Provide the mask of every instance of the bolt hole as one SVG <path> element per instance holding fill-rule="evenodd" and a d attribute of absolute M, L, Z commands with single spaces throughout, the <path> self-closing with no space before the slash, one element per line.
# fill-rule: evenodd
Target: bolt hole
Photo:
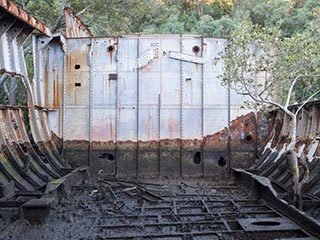
<path fill-rule="evenodd" d="M 111 53 L 112 52 L 113 52 L 115 48 L 114 47 L 113 45 L 109 45 L 107 48 L 107 52 Z"/>
<path fill-rule="evenodd" d="M 281 223 L 273 221 L 259 221 L 258 222 L 254 222 L 250 223 L 253 225 L 260 226 L 277 226 L 281 224 Z"/>
<path fill-rule="evenodd" d="M 252 136 L 251 135 L 247 135 L 245 139 L 248 143 L 249 142 L 252 140 Z"/>
<path fill-rule="evenodd" d="M 200 152 L 196 152 L 193 158 L 193 163 L 196 164 L 200 164 L 201 162 L 201 153 Z"/>
<path fill-rule="evenodd" d="M 220 158 L 218 160 L 218 165 L 222 167 L 226 165 L 226 161 L 224 157 L 220 156 Z"/>
<path fill-rule="evenodd" d="M 81 68 L 81 65 L 80 64 L 76 64 L 74 68 L 77 70 Z"/>
<path fill-rule="evenodd" d="M 196 54 L 200 52 L 200 47 L 196 45 L 194 47 L 193 45 L 192 51 Z"/>
<path fill-rule="evenodd" d="M 102 153 L 99 157 L 99 158 L 104 159 L 106 159 L 110 161 L 114 161 L 115 158 L 114 155 L 113 155 L 109 153 Z"/>

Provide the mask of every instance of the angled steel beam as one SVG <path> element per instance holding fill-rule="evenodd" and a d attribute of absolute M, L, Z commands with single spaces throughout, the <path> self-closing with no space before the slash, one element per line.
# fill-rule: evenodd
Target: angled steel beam
<path fill-rule="evenodd" d="M 4 11 L 11 15 L 15 18 L 21 21 L 25 24 L 28 25 L 34 29 L 35 29 L 46 35 L 50 36 L 52 34 L 51 33 L 50 29 L 26 11 L 13 2 L 8 0 L 0 0 L 0 9 L 3 11 L 0 11 L 0 17 L 3 12 Z"/>

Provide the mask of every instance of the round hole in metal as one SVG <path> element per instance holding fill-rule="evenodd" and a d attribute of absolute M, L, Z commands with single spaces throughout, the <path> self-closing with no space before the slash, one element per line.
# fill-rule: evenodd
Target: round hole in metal
<path fill-rule="evenodd" d="M 193 163 L 196 164 L 200 164 L 201 162 L 201 153 L 200 152 L 196 152 L 193 158 Z"/>
<path fill-rule="evenodd" d="M 114 155 L 110 154 L 108 154 L 108 160 L 112 161 L 116 160 L 115 159 Z"/>
<path fill-rule="evenodd" d="M 220 156 L 220 158 L 218 160 L 218 165 L 222 167 L 226 165 L 226 161 L 224 157 Z"/>
<path fill-rule="evenodd" d="M 192 51 L 196 54 L 200 52 L 200 47 L 196 45 L 194 47 L 193 45 Z"/>
<path fill-rule="evenodd" d="M 112 45 L 109 45 L 107 48 L 107 52 L 112 53 L 115 49 L 116 48 Z"/>
<path fill-rule="evenodd" d="M 258 222 L 254 222 L 250 223 L 253 225 L 260 226 L 277 226 L 281 224 L 280 222 L 272 221 L 256 221 Z"/>
<path fill-rule="evenodd" d="M 248 142 L 250 142 L 252 140 L 252 136 L 250 134 L 246 136 L 245 140 Z"/>
<path fill-rule="evenodd" d="M 110 161 L 114 161 L 115 158 L 114 155 L 113 155 L 109 153 L 103 153 L 98 157 L 101 159 L 106 159 Z"/>

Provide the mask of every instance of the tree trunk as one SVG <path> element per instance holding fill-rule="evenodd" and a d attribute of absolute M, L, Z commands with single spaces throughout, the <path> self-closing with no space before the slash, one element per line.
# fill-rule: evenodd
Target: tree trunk
<path fill-rule="evenodd" d="M 291 141 L 288 147 L 291 146 L 294 150 L 295 148 L 296 143 L 297 127 L 297 115 L 295 115 L 290 118 L 292 118 L 291 131 Z"/>
<path fill-rule="evenodd" d="M 296 143 L 296 137 L 297 131 L 296 133 L 297 123 L 297 115 L 295 114 L 288 114 L 291 118 L 291 140 L 288 146 L 287 147 L 286 158 L 288 162 L 289 167 L 293 176 L 292 175 L 293 187 L 293 201 L 296 202 L 297 200 L 299 184 L 299 170 L 297 152 L 295 147 Z"/>

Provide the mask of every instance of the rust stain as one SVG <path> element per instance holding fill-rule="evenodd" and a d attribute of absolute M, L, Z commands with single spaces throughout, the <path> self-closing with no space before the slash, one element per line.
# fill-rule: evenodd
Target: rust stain
<path fill-rule="evenodd" d="M 283 116 L 280 116 L 278 115 L 282 115 L 278 113 L 275 122 L 276 120 L 274 128 L 274 136 L 271 146 L 273 148 L 277 145 L 280 139 L 281 131 L 283 123 Z"/>
<path fill-rule="evenodd" d="M 113 57 L 113 53 L 110 51 L 108 52 L 109 56 L 110 65 L 112 65 L 112 64 L 113 60 L 112 62 Z"/>
<path fill-rule="evenodd" d="M 233 149 L 238 149 L 238 150 L 242 149 L 244 150 L 249 149 L 249 146 L 255 146 L 257 139 L 257 135 L 256 118 L 254 113 L 250 113 L 239 117 L 231 122 L 230 125 L 231 144 Z M 204 145 L 209 148 L 220 149 L 222 150 L 226 148 L 228 140 L 228 129 L 224 127 L 224 129 L 212 135 L 208 135 L 204 137 Z"/>
<path fill-rule="evenodd" d="M 11 123 L 10 127 L 12 127 L 14 131 L 18 141 L 21 141 L 22 139 L 22 137 L 19 131 L 18 126 L 15 119 L 14 112 L 11 110 L 9 110 L 10 118 Z"/>
<path fill-rule="evenodd" d="M 56 65 L 55 65 L 53 61 L 52 65 L 52 69 L 53 75 L 52 73 L 53 79 L 53 109 L 58 109 L 59 105 L 59 97 L 58 80 L 58 73 Z"/>
<path fill-rule="evenodd" d="M 66 26 L 66 30 L 65 34 L 67 38 L 87 37 L 93 37 L 89 29 L 80 19 L 76 14 L 71 8 L 66 8 L 64 11 L 64 15 Z"/>
<path fill-rule="evenodd" d="M 148 115 L 147 124 L 146 129 L 147 127 L 147 139 L 150 140 L 152 136 L 151 137 L 152 132 L 151 134 L 152 128 L 152 119 L 149 111 Z"/>
<path fill-rule="evenodd" d="M 77 91 L 75 91 L 74 96 L 74 105 L 77 105 Z"/>
<path fill-rule="evenodd" d="M 44 74 L 45 74 L 44 78 L 45 84 L 45 97 L 44 102 L 45 106 L 48 106 L 49 102 L 49 97 L 48 92 L 49 94 L 49 89 L 51 89 L 49 85 L 49 67 L 48 58 L 46 58 L 45 61 L 45 70 Z M 49 56 L 49 52 L 50 50 L 48 47 L 48 53 L 47 53 L 48 55 L 46 56 Z"/>
<path fill-rule="evenodd" d="M 141 72 L 150 72 L 152 69 L 152 62 L 149 63 L 145 66 L 144 67 L 139 69 Z"/>
<path fill-rule="evenodd" d="M 114 133 L 113 132 L 113 125 L 112 120 L 109 120 L 109 132 L 110 134 L 109 139 L 113 140 Z"/>
<path fill-rule="evenodd" d="M 0 3 L 0 7 L 4 9 L 17 18 L 27 24 L 33 28 L 38 30 L 42 33 L 48 36 L 51 36 L 51 32 L 48 27 L 45 26 L 45 25 L 35 18 L 33 16 L 13 2 L 9 0 L 1 0 Z"/>
<path fill-rule="evenodd" d="M 108 80 L 108 92 L 109 102 L 111 102 L 111 80 L 108 78 L 107 82 Z M 104 93 L 105 92 L 101 93 L 104 94 Z"/>
<path fill-rule="evenodd" d="M 175 131 L 176 133 L 177 128 L 177 124 L 174 118 L 170 117 L 168 121 L 169 137 L 172 138 L 173 138 Z"/>
<path fill-rule="evenodd" d="M 55 77 L 54 79 L 54 100 L 53 107 L 54 109 L 58 109 L 59 105 L 58 100 L 58 91 L 59 93 L 58 88 L 58 81 Z"/>

